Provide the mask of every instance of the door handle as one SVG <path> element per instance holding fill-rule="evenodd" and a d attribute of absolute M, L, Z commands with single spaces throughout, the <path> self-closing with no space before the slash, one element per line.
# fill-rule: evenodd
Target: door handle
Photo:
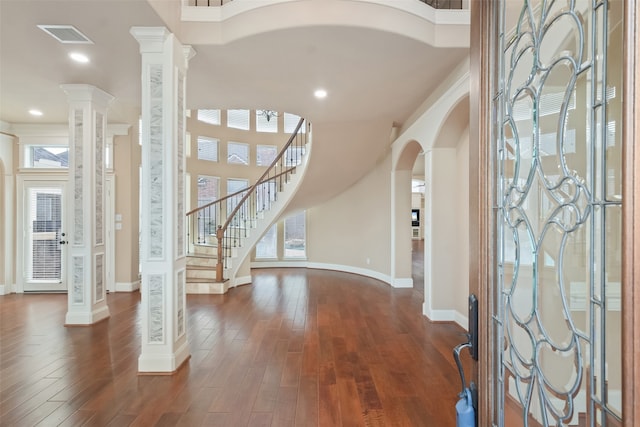
<path fill-rule="evenodd" d="M 64 244 L 68 244 L 68 241 L 62 240 L 58 242 L 60 243 L 59 244 L 63 245 Z"/>

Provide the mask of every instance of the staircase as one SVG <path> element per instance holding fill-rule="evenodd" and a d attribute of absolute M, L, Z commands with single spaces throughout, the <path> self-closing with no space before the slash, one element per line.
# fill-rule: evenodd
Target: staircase
<path fill-rule="evenodd" d="M 239 268 L 262 236 L 277 220 L 295 193 L 306 169 L 306 160 L 310 152 L 311 127 L 302 117 L 294 132 L 271 164 L 257 181 L 252 186 L 195 209 L 187 213 L 187 294 L 223 294 L 230 288 L 242 284 L 236 276 Z"/>

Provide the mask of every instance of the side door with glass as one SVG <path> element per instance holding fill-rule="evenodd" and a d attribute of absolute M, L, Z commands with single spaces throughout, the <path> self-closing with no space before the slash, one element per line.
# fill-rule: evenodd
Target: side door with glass
<path fill-rule="evenodd" d="M 20 225 L 17 238 L 21 243 L 21 256 L 19 260 L 20 267 L 18 273 L 22 282 L 22 291 L 27 292 L 66 292 L 67 288 L 66 273 L 66 258 L 68 238 L 65 229 L 65 216 L 66 180 L 36 180 L 24 179 L 20 184 L 21 208 L 22 212 L 18 212 Z"/>

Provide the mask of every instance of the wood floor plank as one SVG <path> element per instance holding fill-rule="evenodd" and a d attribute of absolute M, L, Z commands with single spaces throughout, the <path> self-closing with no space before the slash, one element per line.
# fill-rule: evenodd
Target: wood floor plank
<path fill-rule="evenodd" d="M 111 318 L 94 326 L 65 329 L 66 295 L 5 295 L 0 301 L 0 425 L 77 426 L 239 426 L 303 427 L 374 426 L 444 427 L 455 424 L 454 407 L 461 385 L 451 353 L 453 346 L 464 340 L 463 330 L 454 324 L 431 323 L 422 315 L 423 289 L 394 289 L 374 279 L 351 274 L 321 270 L 275 268 L 252 271 L 252 285 L 231 289 L 227 295 L 187 295 L 187 323 L 191 359 L 175 374 L 168 376 L 138 376 L 137 361 L 140 354 L 140 293 L 107 294 Z"/>

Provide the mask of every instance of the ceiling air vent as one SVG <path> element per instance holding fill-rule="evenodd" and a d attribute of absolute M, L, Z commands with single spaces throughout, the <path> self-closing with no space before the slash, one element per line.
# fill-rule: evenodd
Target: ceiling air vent
<path fill-rule="evenodd" d="M 91 40 L 74 27 L 70 25 L 38 25 L 38 27 L 53 37 L 60 42 L 66 44 L 94 44 Z"/>

